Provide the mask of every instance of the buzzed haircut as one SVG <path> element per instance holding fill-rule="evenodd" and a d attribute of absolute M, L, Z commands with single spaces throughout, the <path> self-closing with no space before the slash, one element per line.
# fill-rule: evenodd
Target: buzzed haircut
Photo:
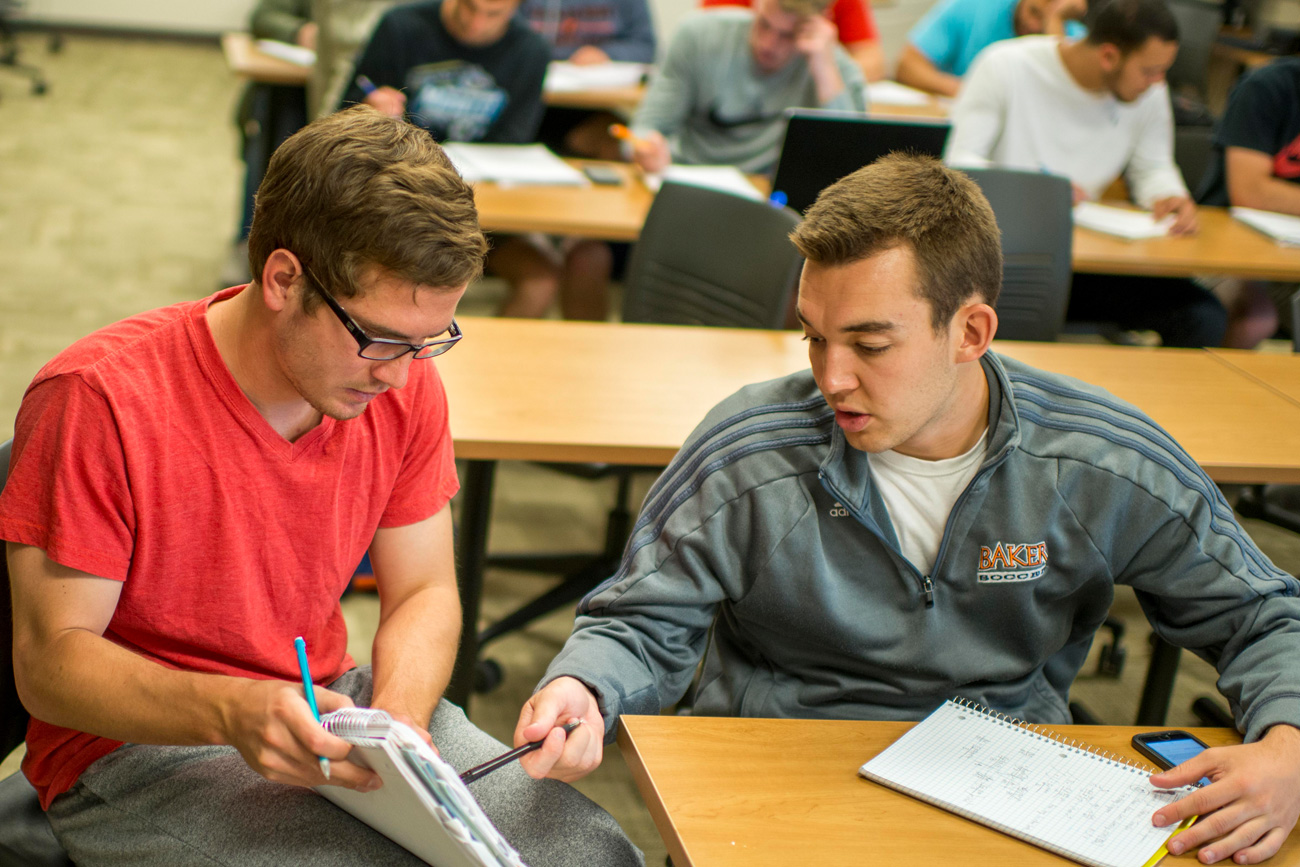
<path fill-rule="evenodd" d="M 999 230 L 991 207 L 976 183 L 965 174 L 947 167 L 932 157 L 894 152 L 851 174 L 824 189 L 790 238 L 808 261 L 821 266 L 845 266 L 904 244 L 912 249 L 919 274 L 918 294 L 930 304 L 932 324 L 937 333 L 946 329 L 959 307 L 975 296 L 994 307 L 1002 284 L 1002 256 Z"/>
<path fill-rule="evenodd" d="M 1114 44 L 1124 56 L 1140 48 L 1152 37 L 1165 42 L 1178 42 L 1179 34 L 1177 21 L 1164 0 L 1093 0 L 1085 17 L 1085 23 L 1088 29 L 1087 42 L 1093 45 Z"/>
<path fill-rule="evenodd" d="M 396 277 L 421 286 L 456 289 L 480 277 L 488 246 L 479 225 L 472 191 L 428 132 L 365 106 L 357 106 L 314 121 L 285 141 L 274 153 L 256 197 L 248 246 L 253 279 L 260 281 L 265 263 L 274 250 L 284 248 L 295 254 L 309 271 L 311 283 L 342 299 L 359 295 L 362 271 L 375 266 Z M 310 313 L 321 300 L 316 291 L 303 294 L 303 308 Z"/>

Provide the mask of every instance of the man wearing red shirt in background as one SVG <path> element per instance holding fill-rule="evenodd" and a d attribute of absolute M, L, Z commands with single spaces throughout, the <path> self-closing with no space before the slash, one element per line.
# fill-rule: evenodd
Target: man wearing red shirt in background
<path fill-rule="evenodd" d="M 322 712 L 358 704 L 378 707 L 423 733 L 461 770 L 505 750 L 440 697 L 451 676 L 461 617 L 453 559 L 450 499 L 458 489 L 443 386 L 431 360 L 461 338 L 452 315 L 468 283 L 479 275 L 486 249 L 470 190 L 426 131 L 362 107 L 315 121 L 278 148 L 258 193 L 250 240 L 253 283 L 129 318 L 80 340 L 44 367 L 26 393 L 16 421 L 9 477 L 0 500 L 0 538 L 5 538 L 13 591 L 14 663 L 18 692 L 31 714 L 23 771 L 39 795 L 55 834 L 78 865 L 331 865 L 424 863 L 304 787 L 331 784 L 367 791 L 381 784 L 371 771 L 346 760 L 351 747 L 315 722 L 299 681 L 293 637 L 304 635 Z M 530 865 L 641 864 L 641 858 L 608 815 L 570 788 L 535 788 L 519 768 L 507 768 L 474 785 L 484 809 Z M 382 602 L 370 666 L 354 666 L 338 597 L 368 547 Z M 328 781 L 315 757 L 333 760 Z"/>
<path fill-rule="evenodd" d="M 862 70 L 865 78 L 868 82 L 881 80 L 885 74 L 885 62 L 878 29 L 868 0 L 835 0 L 826 11 L 826 15 L 837 28 L 839 41 Z M 702 0 L 701 7 L 731 6 L 752 7 L 752 0 Z"/>

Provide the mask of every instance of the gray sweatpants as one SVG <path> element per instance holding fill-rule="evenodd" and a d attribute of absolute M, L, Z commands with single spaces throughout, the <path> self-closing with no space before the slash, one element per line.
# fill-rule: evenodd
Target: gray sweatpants
<path fill-rule="evenodd" d="M 127 744 L 91 765 L 72 789 L 56 798 L 47 814 L 56 835 L 80 867 L 128 865 L 231 865 L 235 867 L 328 867 L 365 864 L 418 865 L 425 863 L 309 789 L 270 782 L 249 768 L 233 747 L 171 747 Z M 531 780 L 516 763 L 470 785 L 482 808 L 531 867 L 564 867 L 582 865 L 643 865 L 643 857 L 607 812 L 564 783 Z M 443 757 L 461 771 L 499 755 L 508 748 L 470 724 L 460 708 L 443 700 L 437 708 L 428 730 Z M 329 687 L 352 697 L 359 706 L 369 705 L 372 684 L 368 665 L 343 675 Z"/>

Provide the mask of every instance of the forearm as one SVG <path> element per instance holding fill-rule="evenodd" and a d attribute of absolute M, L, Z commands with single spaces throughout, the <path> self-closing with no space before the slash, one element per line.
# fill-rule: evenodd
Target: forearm
<path fill-rule="evenodd" d="M 819 106 L 825 107 L 844 93 L 846 85 L 833 56 L 830 53 L 809 58 L 809 69 L 815 84 L 816 94 Z"/>
<path fill-rule="evenodd" d="M 241 678 L 174 670 L 155 663 L 85 629 L 69 629 L 42 640 L 19 633 L 15 637 L 15 674 L 21 699 L 34 717 L 52 724 L 124 742 L 170 745 L 227 744 L 230 714 L 238 694 L 251 683 Z"/>
<path fill-rule="evenodd" d="M 941 71 L 915 47 L 909 45 L 904 47 L 896 75 L 898 81 L 903 84 L 943 96 L 954 97 L 961 87 L 961 78 Z"/>
<path fill-rule="evenodd" d="M 1229 202 L 1235 206 L 1300 215 L 1300 185 L 1276 178 L 1268 177 L 1237 181 L 1230 172 L 1228 179 Z"/>
<path fill-rule="evenodd" d="M 372 706 L 405 716 L 418 726 L 426 727 L 436 705 L 449 683 L 457 652 L 461 622 L 461 607 L 455 582 L 435 584 L 419 589 L 382 616 L 372 647 L 372 664 L 374 683 Z"/>

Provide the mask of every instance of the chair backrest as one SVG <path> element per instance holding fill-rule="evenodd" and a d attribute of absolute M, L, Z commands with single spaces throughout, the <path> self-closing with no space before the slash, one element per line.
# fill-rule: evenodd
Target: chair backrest
<path fill-rule="evenodd" d="M 318 25 L 317 59 L 308 82 L 308 120 L 314 119 L 333 113 L 352 79 L 356 60 L 368 41 L 381 16 L 396 4 L 397 0 L 312 0 L 311 7 L 312 20 Z"/>
<path fill-rule="evenodd" d="M 1214 43 L 1223 22 L 1223 11 L 1220 3 L 1201 0 L 1169 0 L 1168 6 L 1177 21 L 1179 30 L 1179 49 L 1174 63 L 1166 75 L 1172 91 L 1177 92 L 1192 90 L 1203 103 L 1207 95 L 1207 71 Z"/>
<path fill-rule="evenodd" d="M 1213 157 L 1213 142 L 1214 128 L 1207 126 L 1175 126 L 1174 153 L 1175 161 L 1189 190 L 1195 192 L 1199 191 Z"/>
<path fill-rule="evenodd" d="M 656 196 L 630 260 L 625 285 L 623 320 L 629 322 L 764 328 L 782 328 L 803 261 L 787 236 L 798 224 L 800 216 L 788 209 L 701 187 L 665 182 Z"/>
<path fill-rule="evenodd" d="M 992 207 L 1002 235 L 1003 281 L 997 306 L 999 322 L 997 337 L 1006 339 L 1054 341 L 1063 327 L 1072 275 L 1072 194 L 1070 182 L 1062 176 L 1002 169 L 971 169 L 966 172 L 981 188 Z"/>
<path fill-rule="evenodd" d="M 9 579 L 6 559 L 0 555 L 0 759 L 4 758 L 25 739 L 28 714 L 18 698 L 14 679 L 12 619 Z M 8 473 L 12 440 L 0 444 L 0 488 L 2 488 Z"/>

